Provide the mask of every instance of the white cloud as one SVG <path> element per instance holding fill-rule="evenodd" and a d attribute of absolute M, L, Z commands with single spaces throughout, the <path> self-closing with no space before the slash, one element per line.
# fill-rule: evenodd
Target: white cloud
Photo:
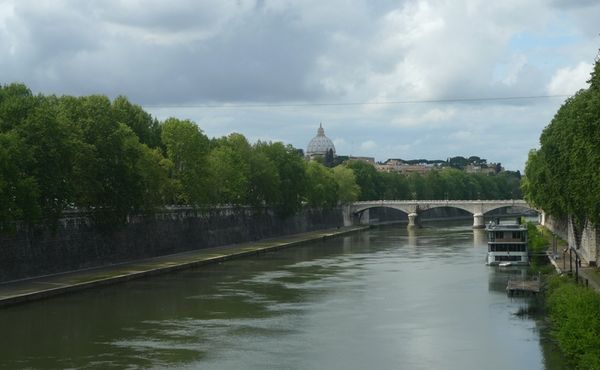
<path fill-rule="evenodd" d="M 456 113 L 456 109 L 453 107 L 447 107 L 443 108 L 435 108 L 429 109 L 422 113 L 411 112 L 407 115 L 403 115 L 396 117 L 391 120 L 391 125 L 395 127 L 404 128 L 423 126 L 436 126 L 441 123 L 448 121 L 454 117 Z"/>
<path fill-rule="evenodd" d="M 377 147 L 377 143 L 375 141 L 371 140 L 369 140 L 362 142 L 360 145 L 360 149 L 363 151 L 368 151 L 373 149 Z"/>
<path fill-rule="evenodd" d="M 550 94 L 561 95 L 565 94 L 572 95 L 580 89 L 585 88 L 589 85 L 585 82 L 590 79 L 590 74 L 593 69 L 593 65 L 585 62 L 581 62 L 574 67 L 567 67 L 557 70 L 547 87 L 548 93 Z"/>
<path fill-rule="evenodd" d="M 335 146 L 337 147 L 346 145 L 346 140 L 342 138 L 335 138 L 332 140 Z"/>
<path fill-rule="evenodd" d="M 529 149 L 536 145 L 540 133 L 560 104 L 561 100 L 511 102 L 400 104 L 239 108 L 244 103 L 371 102 L 559 94 L 572 94 L 586 83 L 597 46 L 597 21 L 600 17 L 600 6 L 589 0 L 586 7 L 576 7 L 565 1 L 404 0 L 400 2 L 357 0 L 306 1 L 278 0 L 223 2 L 184 0 L 169 2 L 154 0 L 85 2 L 74 0 L 18 1 L 0 0 L 0 83 L 21 81 L 38 93 L 124 95 L 141 105 L 231 104 L 227 109 L 152 108 L 159 118 L 171 116 L 194 119 L 209 136 L 220 136 L 236 130 L 252 138 L 279 138 L 302 149 L 314 135 L 319 121 L 326 122 L 326 133 L 334 139 L 339 153 L 374 155 L 381 159 L 393 156 L 435 158 L 470 154 L 521 167 Z M 511 141 L 511 151 L 505 150 L 504 137 L 519 138 Z M 464 141 L 452 145 L 451 136 Z"/>
<path fill-rule="evenodd" d="M 474 137 L 473 133 L 469 131 L 466 131 L 462 130 L 464 131 L 459 131 L 451 133 L 448 138 L 455 140 L 464 141 L 472 140 Z"/>

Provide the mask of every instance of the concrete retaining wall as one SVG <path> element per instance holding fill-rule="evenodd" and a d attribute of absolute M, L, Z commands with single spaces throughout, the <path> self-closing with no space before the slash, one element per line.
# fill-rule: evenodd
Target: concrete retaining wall
<path fill-rule="evenodd" d="M 19 230 L 13 235 L 0 235 L 0 281 L 7 281 L 63 272 L 198 249 L 238 243 L 326 228 L 337 227 L 343 225 L 342 211 L 338 208 L 327 210 L 306 210 L 287 218 L 280 218 L 271 211 L 245 208 L 221 208 L 208 210 L 179 209 L 162 212 L 152 216 L 137 216 L 130 219 L 128 225 L 121 230 L 110 232 L 101 232 L 95 228 L 87 218 L 76 215 L 62 219 L 56 232 L 43 231 Z"/>

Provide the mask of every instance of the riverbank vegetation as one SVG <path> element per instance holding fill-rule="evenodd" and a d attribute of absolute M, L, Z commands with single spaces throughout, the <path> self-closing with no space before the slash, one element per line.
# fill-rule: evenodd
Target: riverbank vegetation
<path fill-rule="evenodd" d="M 558 218 L 570 217 L 575 228 L 581 230 L 587 221 L 597 224 L 600 222 L 600 178 L 597 173 L 600 166 L 600 77 L 600 61 L 596 61 L 588 86 L 565 101 L 540 136 L 540 149 L 530 151 L 526 167 L 522 187 L 525 199 L 531 204 Z M 547 302 L 554 336 L 564 352 L 578 369 L 600 369 L 600 296 L 594 291 L 575 284 L 562 277 L 551 277 L 549 281 Z"/>
<path fill-rule="evenodd" d="M 551 274 L 554 270 L 553 265 L 549 263 L 546 253 L 552 241 L 551 236 L 544 228 L 533 222 L 527 222 L 528 238 L 528 247 L 530 258 L 530 267 L 533 272 L 544 274 Z"/>
<path fill-rule="evenodd" d="M 600 62 L 596 62 L 593 72 L 589 81 L 589 88 L 581 90 L 565 101 L 550 123 L 543 131 L 540 137 L 540 148 L 529 153 L 523 184 L 524 197 L 531 203 L 551 215 L 559 217 L 572 216 L 577 225 L 581 227 L 586 220 L 599 224 L 600 220 L 600 177 L 597 172 L 600 167 L 600 98 Z"/>
<path fill-rule="evenodd" d="M 574 368 L 582 370 L 600 370 L 600 295 L 591 289 L 575 284 L 572 280 L 564 277 L 553 276 L 548 279 L 547 305 L 552 326 L 552 332 L 560 347 L 572 364 Z"/>
<path fill-rule="evenodd" d="M 528 238 L 528 247 L 530 252 L 534 254 L 540 254 L 545 253 L 548 248 L 550 241 L 540 228 L 538 228 L 537 224 L 532 222 L 527 222 Z"/>
<path fill-rule="evenodd" d="M 360 161 L 350 161 L 345 164 L 354 171 L 360 191 L 359 199 L 364 200 L 394 199 L 399 200 L 433 200 L 456 199 L 466 200 L 487 199 L 521 199 L 520 184 L 520 173 L 507 171 L 494 175 L 478 173 L 470 173 L 454 168 L 445 168 L 441 170 L 432 170 L 425 174 L 413 173 L 406 175 L 397 173 L 377 172 L 374 166 L 368 163 Z"/>
<path fill-rule="evenodd" d="M 96 95 L 79 97 L 34 95 L 24 84 L 0 85 L 0 229 L 8 230 L 18 221 L 52 227 L 66 210 L 86 210 L 98 224 L 108 226 L 122 225 L 131 213 L 149 213 L 166 205 L 183 205 L 197 207 L 224 205 L 266 207 L 274 209 L 283 216 L 292 214 L 305 205 L 313 207 L 331 207 L 337 204 L 357 200 L 392 199 L 500 199 L 519 198 L 519 174 L 501 173 L 497 175 L 470 174 L 456 169 L 433 171 L 424 175 L 417 174 L 379 173 L 370 163 L 351 161 L 331 169 L 317 162 L 307 162 L 296 148 L 279 142 L 250 142 L 241 134 L 235 133 L 219 138 L 208 138 L 194 122 L 175 118 L 159 121 L 123 96 L 111 100 L 104 96 Z"/>

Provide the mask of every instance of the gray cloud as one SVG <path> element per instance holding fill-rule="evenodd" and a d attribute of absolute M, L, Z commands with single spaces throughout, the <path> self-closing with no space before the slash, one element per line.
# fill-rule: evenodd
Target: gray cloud
<path fill-rule="evenodd" d="M 64 94 L 90 94 L 125 95 L 138 104 L 148 105 L 373 101 L 540 95 L 549 91 L 565 91 L 576 87 L 562 71 L 580 71 L 582 63 L 591 63 L 598 47 L 597 28 L 600 6 L 593 2 L 585 2 L 586 7 L 572 7 L 573 2 L 536 0 L 530 1 L 507 0 L 502 2 L 439 0 L 420 1 L 310 0 L 168 1 L 151 0 L 143 1 L 20 0 L 0 2 L 0 83 L 22 81 L 37 92 Z M 520 167 L 530 147 L 535 146 L 541 129 L 561 103 L 554 100 L 545 102 L 519 102 L 259 109 L 184 110 L 152 108 L 152 112 L 161 118 L 172 115 L 195 119 L 210 135 L 222 135 L 235 130 L 254 138 L 281 139 L 301 147 L 312 137 L 319 121 L 325 122 L 328 133 L 342 145 L 342 152 L 378 157 L 441 157 L 460 154 L 475 154 Z M 514 149 L 507 151 L 497 138 L 517 136 Z M 359 146 L 368 140 L 378 145 Z"/>

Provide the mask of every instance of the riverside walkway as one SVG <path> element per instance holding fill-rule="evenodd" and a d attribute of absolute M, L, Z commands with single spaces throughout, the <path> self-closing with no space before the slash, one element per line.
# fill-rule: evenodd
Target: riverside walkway
<path fill-rule="evenodd" d="M 33 301 L 85 289 L 122 282 L 130 280 L 198 266 L 216 263 L 235 258 L 263 253 L 269 251 L 299 245 L 307 242 L 326 239 L 350 233 L 368 228 L 368 226 L 355 226 L 336 229 L 329 229 L 265 239 L 258 241 L 218 247 L 193 250 L 181 253 L 140 260 L 113 265 L 46 276 L 12 282 L 0 283 L 0 307 Z"/>
<path fill-rule="evenodd" d="M 551 251 L 546 252 L 550 261 L 554 266 L 556 271 L 560 274 L 568 274 L 573 275 L 575 271 L 574 265 L 569 263 L 568 257 L 561 256 L 561 254 L 553 255 Z M 587 285 L 599 294 L 600 294 L 600 284 L 597 279 L 592 276 L 596 267 L 583 266 L 578 269 L 579 278 L 580 282 Z"/>

